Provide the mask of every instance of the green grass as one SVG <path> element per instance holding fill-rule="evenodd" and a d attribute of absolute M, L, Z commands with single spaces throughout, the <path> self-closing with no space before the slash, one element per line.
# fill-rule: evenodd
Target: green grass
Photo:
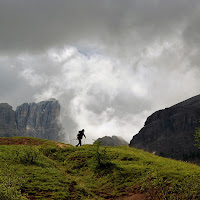
<path fill-rule="evenodd" d="M 158 199 L 177 200 L 182 199 L 186 200 L 193 199 L 200 199 L 200 167 L 196 165 L 164 158 L 136 149 L 123 146 L 121 147 L 103 147 L 96 145 L 85 145 L 81 147 L 74 147 L 69 145 L 64 148 L 59 148 L 55 142 L 31 138 L 25 138 L 20 137 L 14 138 L 15 142 L 10 145 L 0 145 L 0 199 L 5 199 L 16 200 L 25 198 L 32 199 L 99 199 L 113 199 L 118 197 L 122 199 L 130 194 L 137 193 L 145 194 L 147 199 Z M 21 140 L 25 141 L 29 139 L 28 145 L 13 145 Z"/>

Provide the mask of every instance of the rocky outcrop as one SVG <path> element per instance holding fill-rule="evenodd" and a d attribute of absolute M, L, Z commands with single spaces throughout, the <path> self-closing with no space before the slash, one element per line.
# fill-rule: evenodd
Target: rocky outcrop
<path fill-rule="evenodd" d="M 0 136 L 10 136 L 15 135 L 26 136 L 30 136 L 45 139 L 55 140 L 57 141 L 62 140 L 63 136 L 62 131 L 62 126 L 59 119 L 60 111 L 60 105 L 57 100 L 53 99 L 49 99 L 51 100 L 44 101 L 37 103 L 25 103 L 17 107 L 16 111 L 13 111 L 11 106 L 7 105 L 6 112 L 4 112 L 0 110 L 0 114 L 3 118 L 7 119 L 7 123 L 6 123 L 2 121 L 4 125 L 0 127 L 0 132 L 3 128 L 1 127 L 6 126 L 8 130 L 12 129 L 13 131 L 12 132 L 8 131 L 10 133 L 8 134 L 3 134 Z M 7 115 L 4 113 L 10 113 L 9 115 L 7 114 Z M 10 116 L 9 118 L 7 117 Z"/>
<path fill-rule="evenodd" d="M 111 136 L 107 136 L 97 139 L 101 141 L 101 145 L 104 146 L 115 146 L 128 145 L 128 142 L 127 142 L 121 137 L 114 136 L 110 137 Z"/>
<path fill-rule="evenodd" d="M 0 137 L 4 137 L 3 136 L 7 137 L 14 136 L 18 135 L 17 126 L 15 120 L 15 113 L 12 109 L 12 108 L 13 107 L 6 103 L 0 103 Z"/>
<path fill-rule="evenodd" d="M 176 159 L 200 162 L 200 152 L 198 148 L 194 146 L 195 142 L 194 138 L 195 128 L 200 125 L 199 121 L 200 119 L 200 95 L 198 95 L 185 101 L 168 108 L 163 109 L 156 112 L 149 116 L 146 121 L 144 126 L 137 135 L 133 136 L 129 146 L 145 150 L 150 152 L 154 152 L 155 154 Z"/>

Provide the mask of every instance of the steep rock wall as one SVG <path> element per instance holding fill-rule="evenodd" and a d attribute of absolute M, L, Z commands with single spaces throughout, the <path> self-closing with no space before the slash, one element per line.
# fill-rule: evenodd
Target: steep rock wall
<path fill-rule="evenodd" d="M 161 110 L 157 111 L 147 118 L 144 126 L 137 135 L 133 136 L 129 146 L 145 150 L 151 152 L 155 153 L 162 156 L 167 157 L 184 160 L 195 161 L 199 162 L 200 158 L 200 153 L 198 148 L 194 146 L 195 142 L 194 137 L 195 132 L 195 128 L 200 125 L 199 123 L 200 115 L 200 95 L 198 95 L 185 101 L 168 108 Z"/>
<path fill-rule="evenodd" d="M 7 105 L 6 112 L 3 111 L 2 106 L 0 106 L 0 114 L 3 118 L 7 119 L 7 128 L 8 130 L 12 128 L 14 130 L 8 134 L 3 134 L 0 136 L 10 136 L 14 135 L 27 136 L 37 137 L 38 138 L 54 140 L 59 141 L 63 139 L 62 126 L 59 119 L 60 113 L 60 105 L 58 101 L 54 99 L 49 99 L 51 100 L 44 101 L 37 103 L 25 103 L 17 107 L 16 111 L 13 111 L 11 106 Z M 5 119 L 3 122 L 2 120 L 2 124 L 0 127 L 0 133 L 2 129 L 3 131 L 3 127 L 6 126 Z M 9 113 L 9 118 L 8 120 L 8 116 L 4 113 Z"/>
<path fill-rule="evenodd" d="M 18 135 L 17 126 L 15 120 L 15 111 L 12 110 L 12 106 L 6 103 L 0 103 L 0 137 L 7 137 L 14 136 Z"/>

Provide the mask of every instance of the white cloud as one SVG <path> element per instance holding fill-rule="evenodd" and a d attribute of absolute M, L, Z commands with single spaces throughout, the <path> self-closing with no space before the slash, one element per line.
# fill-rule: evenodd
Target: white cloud
<path fill-rule="evenodd" d="M 77 48 L 73 46 L 66 46 L 62 49 L 52 49 L 44 54 L 33 56 L 22 56 L 14 58 L 12 62 L 8 59 L 2 59 L 1 62 L 8 63 L 12 67 L 8 69 L 12 72 L 17 70 L 18 76 L 22 82 L 31 87 L 33 91 L 31 99 L 37 102 L 51 98 L 56 98 L 61 102 L 62 110 L 62 121 L 67 133 L 70 134 L 70 138 L 74 138 L 79 129 L 86 128 L 87 137 L 87 142 L 92 142 L 92 140 L 105 135 L 121 135 L 128 141 L 136 134 L 143 125 L 146 117 L 154 111 L 174 104 L 188 97 L 195 95 L 199 91 L 198 78 L 199 70 L 196 68 L 189 68 L 189 62 L 188 58 L 184 56 L 184 52 L 180 41 L 168 41 L 168 43 L 156 44 L 147 47 L 146 51 L 142 52 L 139 60 L 135 65 L 122 63 L 119 57 L 108 57 L 103 54 L 92 54 L 89 56 L 79 52 Z"/>
<path fill-rule="evenodd" d="M 36 74 L 32 68 L 27 68 L 23 70 L 20 75 L 22 76 L 20 77 L 22 77 L 28 81 L 31 86 L 36 87 L 36 86 L 38 87 L 43 85 L 47 83 L 47 81 L 44 75 L 43 76 L 41 75 Z"/>
<path fill-rule="evenodd" d="M 1 29 L 0 42 L 0 94 L 0 101 L 9 103 L 16 106 L 23 102 L 40 101 L 50 98 L 57 98 L 61 103 L 63 124 L 72 139 L 79 129 L 86 128 L 87 140 L 91 142 L 93 138 L 101 137 L 107 134 L 123 135 L 126 140 L 130 140 L 141 128 L 147 116 L 158 109 L 170 106 L 199 93 L 200 88 L 199 83 L 200 70 L 199 61 L 199 12 L 199 1 L 176 0 L 172 1 L 160 0 L 121 1 L 117 0 L 103 1 L 88 0 L 84 1 L 79 0 L 69 1 L 57 0 L 31 1 L 16 0 L 12 3 L 8 0 L 1 0 L 0 5 L 0 25 Z"/>

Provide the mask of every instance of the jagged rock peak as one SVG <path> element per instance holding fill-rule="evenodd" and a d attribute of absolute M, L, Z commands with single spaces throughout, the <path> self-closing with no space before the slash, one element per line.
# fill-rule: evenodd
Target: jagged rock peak
<path fill-rule="evenodd" d="M 0 103 L 0 137 L 7 136 L 5 137 L 13 136 L 17 135 L 18 131 L 17 133 L 15 118 L 15 111 L 12 110 L 12 106 L 8 105 L 10 104 L 4 103 Z"/>
<path fill-rule="evenodd" d="M 47 102 L 55 103 L 59 104 L 58 100 L 54 98 L 52 98 L 42 101 L 35 103 L 37 102 L 25 103 L 24 103 L 17 107 L 17 108 L 22 106 L 23 105 L 36 105 L 43 104 L 47 104 Z"/>
<path fill-rule="evenodd" d="M 12 110 L 12 118 L 14 122 L 14 125 L 12 121 L 12 127 L 15 126 L 16 132 L 14 135 L 27 136 L 38 137 L 38 138 L 54 140 L 58 141 L 63 139 L 62 127 L 61 123 L 59 119 L 60 113 L 60 105 L 57 99 L 50 99 L 48 100 L 37 103 L 31 102 L 33 103 L 25 103 L 17 107 L 15 112 L 12 109 L 12 107 L 7 104 L 3 104 L 1 105 L 0 103 L 0 115 L 3 115 L 7 120 L 7 118 L 2 109 L 4 105 L 8 105 L 6 111 Z M 8 133 L 7 135 L 3 134 L 0 135 L 3 136 L 8 136 Z"/>

